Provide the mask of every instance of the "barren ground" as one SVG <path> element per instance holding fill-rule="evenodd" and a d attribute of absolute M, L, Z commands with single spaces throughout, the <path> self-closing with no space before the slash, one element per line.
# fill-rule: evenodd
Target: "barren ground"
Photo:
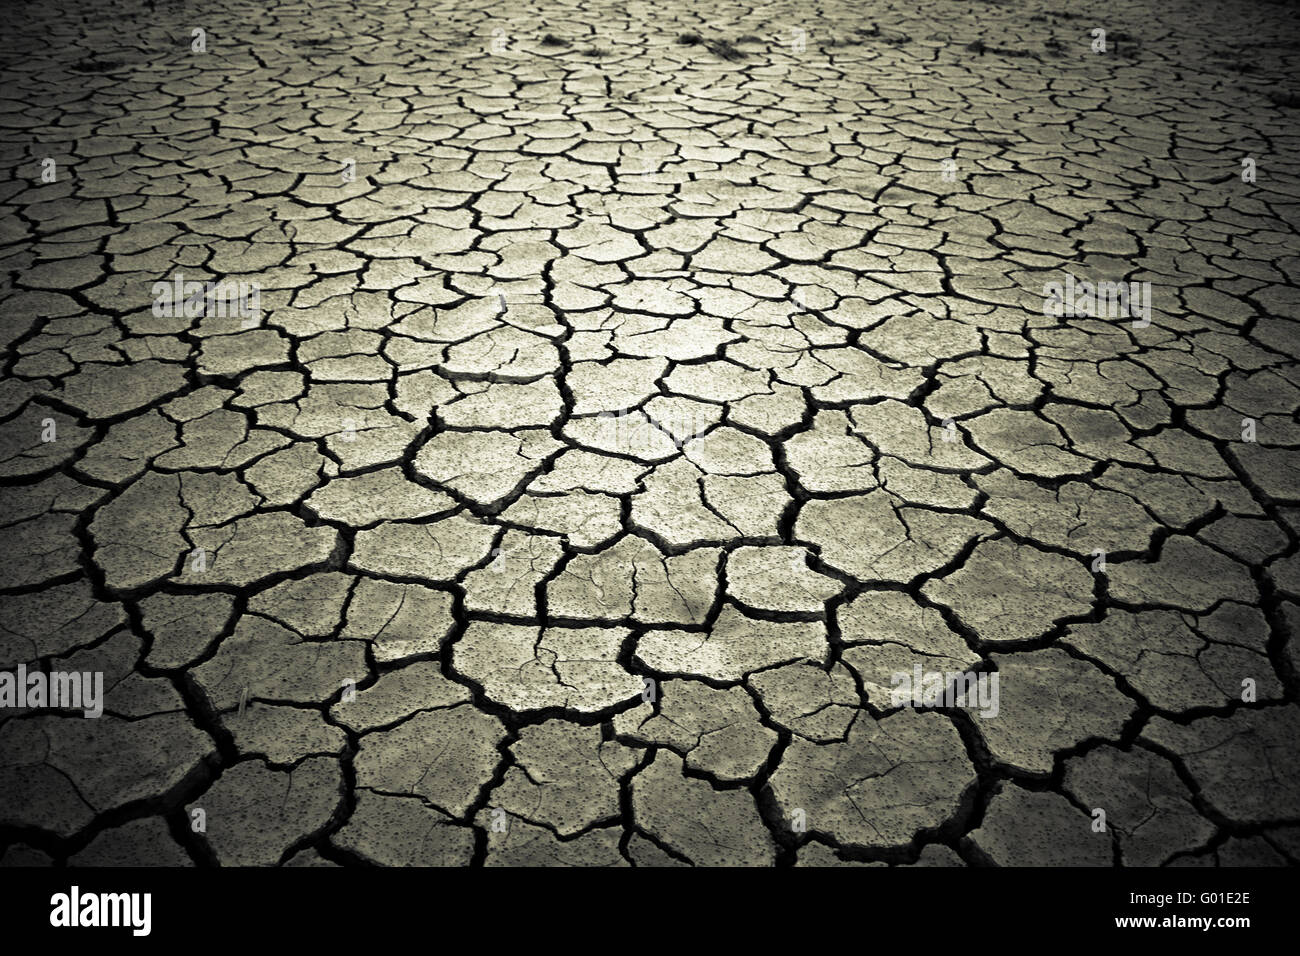
<path fill-rule="evenodd" d="M 0 669 L 104 674 L 103 716 L 31 705 L 0 711 L 0 851 L 3 863 L 287 864 L 1281 864 L 1300 860 L 1298 654 L 1300 160 L 1295 6 L 1263 3 L 863 2 L 57 2 L 6 5 L 0 95 L 0 329 L 6 351 L 0 388 Z M 1045 313 L 1045 283 L 1136 283 L 1150 293 L 1150 315 Z M 996 708 L 896 700 L 896 674 L 997 674 Z M 166 299 L 175 282 L 212 283 L 192 308 Z"/>

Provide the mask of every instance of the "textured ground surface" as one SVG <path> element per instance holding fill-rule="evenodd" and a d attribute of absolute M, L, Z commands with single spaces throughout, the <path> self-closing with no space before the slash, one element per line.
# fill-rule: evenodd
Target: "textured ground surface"
<path fill-rule="evenodd" d="M 1300 434 L 1297 59 L 1295 8 L 1261 3 L 702 2 L 394 3 L 57 3 L 7 6 L 0 111 L 2 286 L 0 665 L 105 673 L 105 714 L 0 711 L 0 849 L 4 863 L 890 864 L 1275 864 L 1300 859 L 1296 622 L 1300 621 Z M 1043 315 L 1043 285 L 1077 279 L 1150 282 L 1153 321 Z M 891 674 L 996 669 L 1000 711 L 893 706 Z M 177 277 L 258 285 L 261 319 L 154 314 L 154 284 Z M 1090 49 L 1092 27 L 1108 29 L 1107 52 Z"/>

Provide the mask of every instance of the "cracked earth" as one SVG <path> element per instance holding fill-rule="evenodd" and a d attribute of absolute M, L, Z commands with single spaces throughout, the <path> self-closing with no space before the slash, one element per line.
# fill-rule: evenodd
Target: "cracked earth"
<path fill-rule="evenodd" d="M 1278 865 L 1300 861 L 1298 658 L 1300 183 L 1295 9 L 1270 3 L 727 2 L 303 3 L 54 3 L 7 6 L 0 105 L 3 379 L 0 383 L 0 666 L 104 674 L 104 716 L 31 706 L 0 710 L 0 850 L 4 864 L 441 865 Z M 1151 318 L 1044 314 L 1044 282 L 1150 282 Z M 996 672 L 999 709 L 895 704 L 893 674 Z M 156 309 L 154 286 L 177 278 L 258 288 L 258 316 Z"/>

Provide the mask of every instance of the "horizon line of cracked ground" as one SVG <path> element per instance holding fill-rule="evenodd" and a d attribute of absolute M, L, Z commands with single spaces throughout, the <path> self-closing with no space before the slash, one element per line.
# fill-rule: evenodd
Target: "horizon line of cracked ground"
<path fill-rule="evenodd" d="M 1278 3 L 519 3 L 475 10 L 443 2 L 123 2 L 12 8 L 1 59 L 4 380 L 0 384 L 0 502 L 10 556 L 0 572 L 0 668 L 105 673 L 105 714 L 0 710 L 0 861 L 7 865 L 839 865 L 1289 865 L 1300 860 L 1296 623 L 1300 581 L 1297 174 L 1294 78 L 1300 34 Z M 1150 282 L 1153 321 L 1044 315 L 1042 287 L 1065 280 Z M 921 671 L 998 673 L 998 710 L 894 706 L 893 675 Z M 259 289 L 261 321 L 153 309 L 154 284 L 178 277 Z M 1108 53 L 1091 52 L 1095 25 L 1113 38 Z"/>

